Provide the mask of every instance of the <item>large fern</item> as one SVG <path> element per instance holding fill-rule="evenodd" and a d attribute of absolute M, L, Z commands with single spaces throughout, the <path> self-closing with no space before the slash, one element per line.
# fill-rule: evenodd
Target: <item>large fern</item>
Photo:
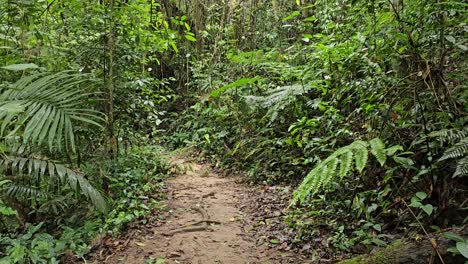
<path fill-rule="evenodd" d="M 243 87 L 244 86 L 253 84 L 257 82 L 262 82 L 264 79 L 258 76 L 253 77 L 255 78 L 242 78 L 236 81 L 223 86 L 214 90 L 210 93 L 210 97 L 217 98 L 221 96 L 221 94 L 233 88 Z"/>
<path fill-rule="evenodd" d="M 75 151 L 75 139 L 73 126 L 76 121 L 100 126 L 99 121 L 103 121 L 102 114 L 92 109 L 86 107 L 90 94 L 86 92 L 85 85 L 90 83 L 90 79 L 82 74 L 75 74 L 68 72 L 60 72 L 55 74 L 43 73 L 37 74 L 22 78 L 12 85 L 11 87 L 0 94 L 0 136 L 9 136 L 21 134 L 25 143 L 41 144 L 47 142 L 50 149 L 57 147 L 61 150 L 64 142 L 67 150 Z"/>
<path fill-rule="evenodd" d="M 452 145 L 443 154 L 439 161 L 442 161 L 450 159 L 458 159 L 456 163 L 456 168 L 453 177 L 457 177 L 468 176 L 468 127 L 461 129 L 446 129 L 432 132 L 428 136 L 437 138 L 443 142 L 447 142 Z"/>
<path fill-rule="evenodd" d="M 315 195 L 320 189 L 328 187 L 332 180 L 341 179 L 350 174 L 354 168 L 360 173 L 364 170 L 368 162 L 369 150 L 376 158 L 381 165 L 384 165 L 388 156 L 392 155 L 397 151 L 402 149 L 402 147 L 398 145 L 389 148 L 385 148 L 385 144 L 378 137 L 369 141 L 356 140 L 351 144 L 337 150 L 325 159 L 317 164 L 307 175 L 299 187 L 294 193 L 291 205 L 295 204 L 298 202 L 302 203 L 309 196 Z"/>
<path fill-rule="evenodd" d="M 296 97 L 305 93 L 311 88 L 302 85 L 296 84 L 298 85 L 281 86 L 276 88 L 269 91 L 263 96 L 245 96 L 245 99 L 248 104 L 252 106 L 257 107 L 268 109 L 267 116 L 269 116 L 272 123 L 277 117 L 279 112 L 284 109 L 292 103 L 296 98 Z"/>

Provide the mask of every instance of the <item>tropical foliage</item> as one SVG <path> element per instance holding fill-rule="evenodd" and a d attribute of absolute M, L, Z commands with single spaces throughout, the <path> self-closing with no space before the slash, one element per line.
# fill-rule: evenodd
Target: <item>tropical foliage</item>
<path fill-rule="evenodd" d="M 296 0 L 200 0 L 192 1 L 120 0 L 18 1 L 0 0 L 0 232 L 0 263 L 56 263 L 86 258 L 96 237 L 116 236 L 132 223 L 144 223 L 151 212 L 164 209 L 159 202 L 164 177 L 170 173 L 170 167 L 163 157 L 164 151 L 152 145 L 164 145 L 168 148 L 193 147 L 200 158 L 226 170 L 244 175 L 246 180 L 259 185 L 290 185 L 294 190 L 286 221 L 294 232 L 298 249 L 313 256 L 312 248 L 326 245 L 327 255 L 315 257 L 335 260 L 346 255 L 371 251 L 373 246 L 384 246 L 400 235 L 419 238 L 431 231 L 466 225 L 466 177 L 468 173 L 468 89 L 466 85 L 466 4 L 459 1 L 373 0 Z M 465 238 L 456 238 L 452 250 L 454 254 L 464 254 Z M 312 245 L 303 250 L 300 243 Z"/>
<path fill-rule="evenodd" d="M 459 2 L 389 1 L 267 1 L 258 0 L 224 6 L 212 1 L 203 1 L 208 9 L 218 11 L 205 17 L 204 30 L 197 41 L 203 43 L 196 60 L 191 61 L 192 78 L 189 83 L 194 92 L 183 98 L 184 112 L 170 128 L 172 135 L 166 140 L 174 146 L 189 145 L 198 147 L 203 157 L 226 169 L 241 172 L 254 182 L 271 184 L 286 183 L 297 185 L 291 203 L 287 222 L 297 233 L 296 241 L 308 241 L 316 247 L 323 248 L 323 235 L 331 246 L 328 258 L 336 258 L 335 248 L 350 253 L 362 247 L 382 246 L 390 242 L 387 234 L 420 232 L 432 228 L 438 230 L 466 223 L 464 215 L 466 194 L 466 134 L 467 118 L 466 56 L 464 5 Z"/>
<path fill-rule="evenodd" d="M 0 1 L 1 18 L 0 27 L 0 195 L 0 263 L 52 263 L 67 262 L 82 258 L 91 250 L 90 241 L 107 234 L 118 235 L 127 225 L 144 220 L 154 210 L 159 208 L 157 191 L 162 188 L 160 181 L 169 171 L 169 166 L 161 157 L 162 150 L 149 146 L 143 149 L 137 146 L 148 130 L 155 130 L 163 112 L 158 106 L 175 96 L 168 84 L 173 80 L 172 76 L 159 76 L 155 73 L 163 53 L 176 54 L 178 42 L 189 41 L 181 38 L 181 34 L 191 34 L 187 23 L 178 23 L 186 30 L 173 29 L 163 7 L 155 1 Z M 119 206 L 129 201 L 131 206 Z"/>

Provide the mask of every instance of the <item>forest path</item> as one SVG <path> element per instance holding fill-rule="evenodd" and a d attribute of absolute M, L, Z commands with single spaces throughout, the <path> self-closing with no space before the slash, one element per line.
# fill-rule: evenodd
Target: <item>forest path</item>
<path fill-rule="evenodd" d="M 119 252 L 107 259 L 106 263 L 127 263 L 131 264 L 158 263 L 218 263 L 222 264 L 233 263 L 300 263 L 296 261 L 291 261 L 291 256 L 287 256 L 266 246 L 258 246 L 254 237 L 246 231 L 245 214 L 239 209 L 246 206 L 247 187 L 235 182 L 235 178 L 226 178 L 212 172 L 210 166 L 197 164 L 183 159 L 176 159 L 172 161 L 180 167 L 185 168 L 185 172 L 178 176 L 168 180 L 168 204 L 170 213 L 160 226 L 154 227 L 150 236 L 134 238 L 125 250 Z"/>

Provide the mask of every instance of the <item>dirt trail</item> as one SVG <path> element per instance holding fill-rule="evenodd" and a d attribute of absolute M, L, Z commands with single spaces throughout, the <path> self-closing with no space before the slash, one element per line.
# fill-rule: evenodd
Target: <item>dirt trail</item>
<path fill-rule="evenodd" d="M 280 253 L 266 247 L 257 247 L 255 238 L 243 229 L 245 216 L 239 209 L 246 200 L 243 196 L 247 194 L 245 187 L 236 183 L 233 178 L 224 178 L 211 172 L 211 169 L 207 166 L 181 160 L 173 161 L 186 168 L 186 172 L 168 181 L 169 191 L 168 204 L 171 210 L 163 225 L 153 228 L 153 234 L 137 238 L 129 242 L 127 249 L 116 254 L 109 258 L 106 263 L 132 263 L 144 264 L 149 259 L 164 259 L 166 263 L 278 263 L 300 263 L 287 261 L 281 257 Z"/>

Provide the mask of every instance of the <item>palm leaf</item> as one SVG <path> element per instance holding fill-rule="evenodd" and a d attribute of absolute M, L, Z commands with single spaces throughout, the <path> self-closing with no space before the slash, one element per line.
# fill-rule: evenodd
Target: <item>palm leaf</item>
<path fill-rule="evenodd" d="M 64 141 L 66 147 L 74 152 L 76 150 L 74 130 L 74 123 L 80 122 L 98 126 L 104 121 L 103 115 L 101 113 L 85 107 L 89 100 L 90 94 L 86 92 L 83 86 L 91 82 L 90 78 L 82 74 L 75 74 L 68 72 L 61 72 L 53 74 L 41 73 L 22 78 L 5 91 L 0 94 L 0 120 L 2 123 L 0 130 L 0 136 L 8 136 L 17 135 L 21 130 L 24 143 L 32 143 L 40 145 L 46 142 L 51 150 L 56 146 L 61 151 Z"/>
<path fill-rule="evenodd" d="M 106 211 L 106 203 L 104 198 L 97 189 L 92 186 L 82 173 L 76 172 L 62 165 L 49 160 L 29 157 L 28 158 L 15 156 L 6 156 L 4 157 L 0 157 L 0 167 L 4 170 L 8 169 L 11 170 L 12 175 L 22 175 L 26 174 L 30 177 L 36 178 L 35 185 L 33 180 L 29 180 L 29 184 L 16 184 L 13 180 L 13 183 L 5 188 L 6 194 L 10 196 L 17 196 L 30 197 L 34 195 L 38 195 L 43 191 L 42 188 L 50 188 L 54 187 L 61 188 L 68 186 L 73 190 L 78 192 L 91 200 L 92 204 L 101 211 Z M 48 184 L 41 185 L 40 183 L 48 180 Z"/>

